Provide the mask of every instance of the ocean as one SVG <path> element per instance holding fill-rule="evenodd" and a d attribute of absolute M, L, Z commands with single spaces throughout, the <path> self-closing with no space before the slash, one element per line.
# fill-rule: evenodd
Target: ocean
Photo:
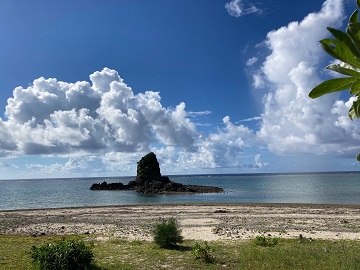
<path fill-rule="evenodd" d="M 171 180 L 179 183 L 218 186 L 224 188 L 225 192 L 217 194 L 187 194 L 165 195 L 150 195 L 142 194 L 132 191 L 90 191 L 90 186 L 94 183 L 109 182 L 122 182 L 126 184 L 135 177 L 120 177 L 41 179 L 11 180 L 0 180 L 0 210 L 51 208 L 119 205 L 198 202 L 228 202 L 275 203 L 298 203 L 321 204 L 351 204 L 360 205 L 360 172 L 351 173 L 317 173 L 295 174 L 249 174 L 227 175 L 184 175 L 170 176 Z"/>

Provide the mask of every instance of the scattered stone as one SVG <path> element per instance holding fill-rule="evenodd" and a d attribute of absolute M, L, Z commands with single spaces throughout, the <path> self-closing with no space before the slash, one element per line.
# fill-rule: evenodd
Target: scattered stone
<path fill-rule="evenodd" d="M 226 210 L 218 209 L 220 210 L 215 210 L 214 213 L 228 213 L 228 211 Z"/>

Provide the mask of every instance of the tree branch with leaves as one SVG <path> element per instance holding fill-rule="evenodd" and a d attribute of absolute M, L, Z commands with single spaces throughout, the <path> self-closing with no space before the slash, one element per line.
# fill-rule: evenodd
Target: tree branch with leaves
<path fill-rule="evenodd" d="M 360 27 L 359 18 L 360 0 L 356 0 L 357 8 L 349 18 L 348 25 L 345 32 L 329 27 L 327 28 L 334 38 L 329 38 L 321 40 L 320 43 L 321 47 L 332 57 L 340 61 L 340 64 L 332 64 L 326 67 L 326 69 L 334 71 L 345 76 L 324 81 L 311 90 L 309 94 L 310 98 L 317 98 L 323 95 L 349 89 L 351 95 L 357 98 L 353 103 L 349 111 L 349 116 L 352 121 L 355 117 L 360 119 L 360 40 Z M 358 154 L 357 159 L 360 163 L 360 154 Z"/>

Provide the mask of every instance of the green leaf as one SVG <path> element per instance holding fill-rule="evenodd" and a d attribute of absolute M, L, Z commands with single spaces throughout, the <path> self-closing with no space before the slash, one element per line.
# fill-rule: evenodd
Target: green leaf
<path fill-rule="evenodd" d="M 321 46 L 327 53 L 333 57 L 351 65 L 357 68 L 360 68 L 360 63 L 356 58 L 349 47 L 347 46 L 345 42 L 339 40 L 329 39 L 324 39 L 320 41 Z"/>
<path fill-rule="evenodd" d="M 358 60 L 360 59 L 360 47 L 359 49 L 348 34 L 340 30 L 334 28 L 328 27 L 327 26 L 327 30 L 336 38 L 336 40 L 344 42 L 346 45 Z"/>
<path fill-rule="evenodd" d="M 352 84 L 350 88 L 350 93 L 351 95 L 355 95 L 359 93 L 360 91 L 360 78 L 357 78 Z"/>
<path fill-rule="evenodd" d="M 360 0 L 357 0 L 356 3 L 358 8 L 360 8 Z"/>
<path fill-rule="evenodd" d="M 358 45 L 360 41 L 360 23 L 358 22 L 354 22 L 356 23 L 349 23 L 346 31 L 350 38 L 353 40 L 354 44 L 354 45 Z"/>
<path fill-rule="evenodd" d="M 337 40 L 345 42 L 348 46 L 353 44 L 352 43 L 351 38 L 349 37 L 347 33 L 337 29 L 331 27 L 327 27 L 327 29 L 335 38 Z"/>
<path fill-rule="evenodd" d="M 351 22 L 350 21 L 346 30 L 347 34 L 350 38 L 352 41 L 353 46 L 356 48 L 356 51 L 360 51 L 360 23 L 356 20 L 358 20 L 358 11 L 355 11 L 352 16 L 353 17 L 354 16 L 355 18 L 350 18 Z M 354 54 L 356 54 L 356 57 L 359 58 L 354 49 L 350 46 L 350 47 Z"/>
<path fill-rule="evenodd" d="M 356 79 L 355 77 L 347 77 L 345 78 L 338 78 L 332 79 L 325 81 L 317 86 L 313 89 L 311 91 L 309 94 L 309 97 L 314 98 L 316 98 L 329 93 L 345 90 L 350 88 L 352 84 Z"/>
<path fill-rule="evenodd" d="M 360 162 L 360 153 L 358 153 L 356 157 L 357 161 Z"/>
<path fill-rule="evenodd" d="M 348 115 L 351 120 L 354 120 L 355 116 L 355 113 L 353 105 L 349 110 Z"/>
<path fill-rule="evenodd" d="M 349 20 L 348 24 L 357 23 L 358 21 L 358 10 L 355 10 L 350 17 Z"/>
<path fill-rule="evenodd" d="M 354 110 L 355 116 L 358 118 L 360 118 L 360 99 L 358 98 L 357 100 L 353 102 L 353 106 L 352 106 Z"/>
<path fill-rule="evenodd" d="M 336 64 L 332 64 L 328 66 L 325 68 L 339 73 L 347 76 L 360 77 L 360 70 L 356 70 L 356 68 L 352 67 L 353 66 L 347 64 L 343 65 Z"/>
<path fill-rule="evenodd" d="M 358 98 L 356 101 L 354 101 L 349 111 L 349 116 L 352 121 L 355 117 L 360 118 L 360 100 L 358 95 L 357 94 Z"/>

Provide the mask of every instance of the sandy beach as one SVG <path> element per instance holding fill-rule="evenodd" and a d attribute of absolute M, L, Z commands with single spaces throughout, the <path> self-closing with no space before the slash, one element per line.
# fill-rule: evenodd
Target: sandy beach
<path fill-rule="evenodd" d="M 253 238 L 262 234 L 267 236 L 287 238 L 296 238 L 300 236 L 315 239 L 360 239 L 360 205 L 322 205 L 288 204 L 246 204 L 242 203 L 236 204 L 203 204 L 164 204 L 113 206 L 99 207 L 48 209 L 5 211 L 0 211 L 0 234 L 44 235 L 93 234 L 98 238 L 117 237 L 130 240 L 152 240 L 151 231 L 155 223 L 159 222 L 163 218 L 175 217 L 178 221 L 185 239 L 205 240 L 209 241 L 216 240 L 236 240 Z"/>

